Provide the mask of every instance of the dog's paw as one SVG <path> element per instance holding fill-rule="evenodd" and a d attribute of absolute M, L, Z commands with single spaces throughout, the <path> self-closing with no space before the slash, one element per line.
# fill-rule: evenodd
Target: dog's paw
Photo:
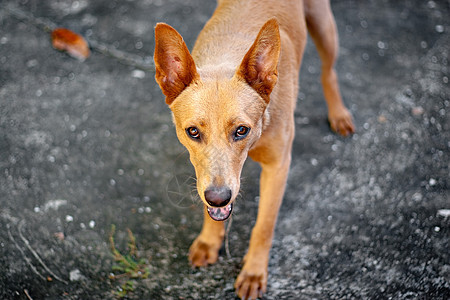
<path fill-rule="evenodd" d="M 262 263 L 251 264 L 250 265 L 248 261 L 244 266 L 236 280 L 235 285 L 236 292 L 239 298 L 244 299 L 254 299 L 261 298 L 266 291 L 267 283 L 267 268 L 266 264 Z"/>
<path fill-rule="evenodd" d="M 330 125 L 331 129 L 335 132 L 343 136 L 347 136 L 353 134 L 355 131 L 355 125 L 354 127 L 352 116 L 350 112 L 344 107 L 338 109 L 332 110 L 329 111 L 328 118 Z"/>
<path fill-rule="evenodd" d="M 222 243 L 213 243 L 209 241 L 204 240 L 199 236 L 193 243 L 190 248 L 189 253 L 189 260 L 190 264 L 194 267 L 201 267 L 209 265 L 207 264 L 212 264 L 216 262 L 218 258 L 218 253 Z"/>

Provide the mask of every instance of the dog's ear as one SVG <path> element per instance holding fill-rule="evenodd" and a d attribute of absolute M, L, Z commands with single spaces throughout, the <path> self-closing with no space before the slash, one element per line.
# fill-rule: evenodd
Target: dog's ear
<path fill-rule="evenodd" d="M 194 81 L 199 79 L 199 78 L 194 61 L 182 37 L 175 29 L 168 25 L 163 23 L 158 23 L 155 28 L 155 48 L 154 57 L 156 73 L 155 78 L 166 98 L 166 102 L 169 106 L 183 90 Z"/>
<path fill-rule="evenodd" d="M 279 28 L 277 20 L 274 17 L 264 24 L 253 44 L 244 57 L 237 71 L 236 75 L 244 79 L 253 89 L 257 91 L 262 98 L 268 103 L 270 98 L 269 97 L 277 81 L 278 74 L 277 69 L 281 48 Z"/>

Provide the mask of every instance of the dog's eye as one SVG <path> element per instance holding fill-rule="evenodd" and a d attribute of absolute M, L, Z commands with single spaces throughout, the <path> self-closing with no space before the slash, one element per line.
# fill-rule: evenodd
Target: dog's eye
<path fill-rule="evenodd" d="M 192 138 L 194 139 L 198 139 L 200 138 L 200 134 L 199 130 L 195 127 L 190 127 L 186 129 L 187 134 Z"/>
<path fill-rule="evenodd" d="M 239 140 L 242 139 L 247 136 L 250 130 L 250 128 L 240 125 L 236 130 L 234 138 L 235 140 Z"/>

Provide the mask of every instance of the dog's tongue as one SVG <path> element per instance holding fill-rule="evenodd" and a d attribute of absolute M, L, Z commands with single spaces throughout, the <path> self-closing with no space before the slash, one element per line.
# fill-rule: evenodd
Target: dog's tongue
<path fill-rule="evenodd" d="M 230 204 L 224 207 L 219 208 L 215 208 L 207 207 L 207 210 L 209 215 L 213 220 L 218 221 L 225 221 L 231 215 L 233 207 L 232 203 L 230 203 Z"/>

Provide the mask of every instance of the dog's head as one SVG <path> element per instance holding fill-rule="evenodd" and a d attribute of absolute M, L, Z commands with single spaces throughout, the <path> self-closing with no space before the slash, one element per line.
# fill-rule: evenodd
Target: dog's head
<path fill-rule="evenodd" d="M 276 19 L 271 19 L 261 29 L 253 44 L 243 58 L 240 64 L 231 73 L 209 66 L 207 70 L 198 69 L 181 36 L 175 29 L 165 24 L 158 24 L 155 29 L 155 53 L 156 79 L 172 112 L 178 138 L 190 153 L 190 159 L 196 171 L 198 192 L 203 202 L 207 205 L 209 214 L 214 220 L 223 221 L 231 214 L 232 204 L 239 192 L 241 171 L 249 150 L 257 141 L 261 135 L 267 115 L 266 110 L 269 103 L 269 97 L 277 81 L 277 68 L 280 52 L 280 39 L 278 25 Z"/>

